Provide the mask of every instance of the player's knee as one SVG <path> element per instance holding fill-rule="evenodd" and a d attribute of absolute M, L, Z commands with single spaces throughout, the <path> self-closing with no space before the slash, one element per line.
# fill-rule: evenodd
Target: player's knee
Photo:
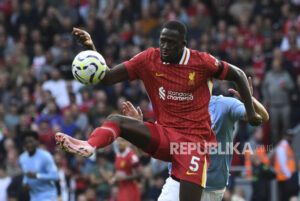
<path fill-rule="evenodd" d="M 122 128 L 124 125 L 125 123 L 126 125 L 126 117 L 122 115 L 116 114 L 112 114 L 107 117 L 107 121 L 111 121 L 115 122 L 122 130 Z"/>
<path fill-rule="evenodd" d="M 114 122 L 120 126 L 122 122 L 122 116 L 118 114 L 112 114 L 107 117 L 107 121 L 111 121 Z"/>

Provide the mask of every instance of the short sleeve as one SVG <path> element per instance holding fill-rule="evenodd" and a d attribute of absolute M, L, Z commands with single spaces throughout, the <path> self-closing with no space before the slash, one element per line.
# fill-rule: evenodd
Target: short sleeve
<path fill-rule="evenodd" d="M 148 54 L 149 49 L 138 54 L 129 60 L 123 63 L 127 69 L 129 75 L 129 79 L 130 81 L 138 79 L 141 79 L 142 68 L 145 66 L 145 61 L 147 60 Z"/>
<path fill-rule="evenodd" d="M 134 153 L 132 153 L 129 159 L 132 167 L 134 168 L 138 168 L 140 166 L 139 161 L 139 160 L 138 156 Z"/>
<path fill-rule="evenodd" d="M 221 61 L 217 59 L 211 55 L 207 53 L 202 53 L 202 56 L 204 64 L 207 68 L 209 76 L 210 77 L 214 77 L 214 78 L 222 80 L 225 79 L 226 76 L 228 71 L 228 63 Z"/>
<path fill-rule="evenodd" d="M 232 120 L 234 121 L 241 120 L 245 120 L 246 112 L 244 104 L 240 101 L 234 98 L 230 98 L 230 115 Z"/>

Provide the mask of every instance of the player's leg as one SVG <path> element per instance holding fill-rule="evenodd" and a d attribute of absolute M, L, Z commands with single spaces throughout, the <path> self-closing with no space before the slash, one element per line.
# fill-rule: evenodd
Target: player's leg
<path fill-rule="evenodd" d="M 158 201 L 179 201 L 179 196 L 180 182 L 179 182 L 175 180 L 172 177 L 168 177 L 166 180 L 166 182 L 163 187 L 160 195 L 158 199 Z"/>
<path fill-rule="evenodd" d="M 202 140 L 195 136 L 180 135 L 173 136 L 171 140 L 172 146 L 177 148 L 172 149 L 172 170 L 171 174 L 173 178 L 180 180 L 180 193 L 179 195 L 180 201 L 200 201 L 201 197 L 202 191 L 205 187 L 206 183 L 207 167 L 209 164 L 209 157 L 207 148 Z"/>
<path fill-rule="evenodd" d="M 126 116 L 120 115 L 111 115 L 106 119 L 109 121 L 115 122 L 119 127 L 121 131 L 120 136 L 123 138 L 127 140 L 139 148 L 143 149 L 147 147 L 151 140 L 151 133 L 150 131 L 143 121 L 137 120 L 137 119 Z"/>
<path fill-rule="evenodd" d="M 224 194 L 226 190 L 226 188 L 223 188 L 223 189 L 211 191 L 208 191 L 204 189 L 202 192 L 201 199 L 201 201 L 221 201 L 223 198 Z"/>
<path fill-rule="evenodd" d="M 180 191 L 179 195 L 180 201 L 197 201 L 201 200 L 201 196 L 203 188 L 203 187 L 199 185 L 189 181 L 181 180 L 180 181 Z"/>
<path fill-rule="evenodd" d="M 151 134 L 148 128 L 144 122 L 137 120 L 133 118 L 120 115 L 110 115 L 101 127 L 96 128 L 90 136 L 87 141 L 78 140 L 67 135 L 62 133 L 58 133 L 55 135 L 55 139 L 58 145 L 63 149 L 71 153 L 80 155 L 85 157 L 89 157 L 96 149 L 104 147 L 112 143 L 117 137 L 121 136 L 135 145 L 140 148 L 143 149 L 147 147 L 151 140 Z"/>

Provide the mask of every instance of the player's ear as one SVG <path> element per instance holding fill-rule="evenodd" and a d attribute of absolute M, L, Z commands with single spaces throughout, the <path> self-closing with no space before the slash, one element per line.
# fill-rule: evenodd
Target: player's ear
<path fill-rule="evenodd" d="M 187 45 L 187 41 L 185 40 L 183 40 L 183 45 L 186 46 Z"/>

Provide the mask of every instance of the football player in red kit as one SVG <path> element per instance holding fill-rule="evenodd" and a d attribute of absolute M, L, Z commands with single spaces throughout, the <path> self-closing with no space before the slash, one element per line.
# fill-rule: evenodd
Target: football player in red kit
<path fill-rule="evenodd" d="M 62 133 L 57 133 L 55 137 L 59 146 L 69 152 L 87 157 L 91 155 L 95 149 L 106 146 L 120 136 L 129 141 L 155 158 L 166 161 L 171 161 L 173 165 L 171 176 L 180 182 L 180 201 L 199 201 L 206 182 L 206 170 L 209 163 L 209 155 L 203 151 L 207 143 L 215 143 L 216 139 L 211 128 L 211 121 L 208 110 L 212 87 L 210 79 L 214 78 L 234 81 L 244 102 L 247 114 L 248 122 L 253 125 L 259 125 L 263 120 L 254 110 L 247 79 L 243 71 L 236 67 L 223 61 L 219 61 L 208 53 L 192 50 L 186 47 L 186 28 L 184 24 L 178 21 L 168 21 L 163 26 L 161 31 L 159 48 L 149 48 L 127 61 L 107 70 L 101 84 L 109 85 L 126 80 L 141 79 L 144 84 L 152 104 L 157 123 L 145 122 L 121 115 L 110 115 L 101 127 L 96 128 L 87 141 L 83 141 L 75 139 Z M 96 50 L 89 34 L 83 30 L 74 28 L 73 33 L 76 39 L 88 49 Z M 182 150 L 178 152 L 172 152 L 171 145 L 182 146 L 188 143 L 197 143 L 201 150 L 197 149 Z"/>
<path fill-rule="evenodd" d="M 122 138 L 118 138 L 116 142 L 117 147 L 118 151 L 116 154 L 115 167 L 116 172 L 115 175 L 110 181 L 111 184 L 118 182 L 119 187 L 119 191 L 117 201 L 139 201 L 141 200 L 140 193 L 137 180 L 140 176 L 141 175 L 140 170 L 139 160 L 137 156 L 129 146 L 129 145 L 128 141 L 127 141 Z"/>

